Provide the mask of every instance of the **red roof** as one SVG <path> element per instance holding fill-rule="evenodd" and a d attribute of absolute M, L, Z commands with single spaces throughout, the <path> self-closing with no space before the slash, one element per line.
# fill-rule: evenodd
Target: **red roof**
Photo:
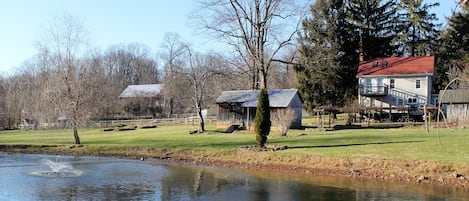
<path fill-rule="evenodd" d="M 434 56 L 423 56 L 419 57 L 392 57 L 375 59 L 363 62 L 359 65 L 358 70 L 357 77 L 365 76 L 372 76 L 395 75 L 433 75 L 434 69 Z"/>

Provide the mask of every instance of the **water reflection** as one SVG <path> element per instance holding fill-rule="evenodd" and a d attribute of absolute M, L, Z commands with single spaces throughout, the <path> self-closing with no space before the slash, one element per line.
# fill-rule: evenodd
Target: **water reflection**
<path fill-rule="evenodd" d="M 469 195 L 464 189 L 455 189 L 424 185 L 415 186 L 374 181 L 359 181 L 347 178 L 329 177 L 314 177 L 294 174 L 290 175 L 267 172 L 252 172 L 212 168 L 191 167 L 167 164 L 149 164 L 133 161 L 104 158 L 80 157 L 61 157 L 61 159 L 71 164 L 75 168 L 83 172 L 82 176 L 70 178 L 57 178 L 30 176 L 26 173 L 39 169 L 41 159 L 50 159 L 56 156 L 32 155 L 14 155 L 0 154 L 0 200 L 162 200 L 166 201 L 179 200 L 241 200 L 245 201 L 284 200 L 300 201 L 307 200 L 447 200 L 465 200 Z"/>

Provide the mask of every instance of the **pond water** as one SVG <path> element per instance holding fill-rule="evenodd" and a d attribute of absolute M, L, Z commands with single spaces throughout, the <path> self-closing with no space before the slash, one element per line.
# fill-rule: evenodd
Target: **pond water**
<path fill-rule="evenodd" d="M 469 193 L 467 189 L 441 187 L 429 185 L 415 185 L 401 184 L 379 181 L 359 180 L 350 178 L 334 177 L 322 177 L 302 175 L 292 175 L 267 172 L 262 172 L 204 167 L 194 167 L 171 164 L 165 164 L 107 158 L 57 156 L 43 155 L 0 154 L 0 200 L 139 200 L 199 200 L 203 201 L 218 200 L 228 201 L 233 200 L 252 201 L 271 200 L 285 201 L 322 200 L 425 200 L 429 201 L 446 200 L 469 200 Z"/>

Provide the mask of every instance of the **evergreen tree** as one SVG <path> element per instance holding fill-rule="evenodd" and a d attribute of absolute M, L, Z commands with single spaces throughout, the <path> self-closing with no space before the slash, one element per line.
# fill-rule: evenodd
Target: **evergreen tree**
<path fill-rule="evenodd" d="M 448 21 L 448 27 L 442 35 L 443 42 L 443 46 L 442 51 L 449 53 L 450 59 L 455 59 L 459 60 L 463 56 L 469 52 L 469 7 L 467 7 L 460 12 L 454 13 L 452 17 Z"/>
<path fill-rule="evenodd" d="M 424 56 L 428 54 L 433 54 L 435 51 L 435 42 L 439 34 L 439 24 L 435 24 L 438 19 L 435 13 L 430 13 L 429 10 L 434 7 L 439 6 L 439 3 L 425 4 L 424 5 L 423 0 L 400 0 L 399 6 L 400 8 L 400 23 L 398 27 L 398 31 L 399 33 L 396 38 L 398 47 L 399 46 L 397 54 L 399 55 L 414 56 Z"/>
<path fill-rule="evenodd" d="M 258 144 L 262 147 L 264 147 L 266 142 L 267 142 L 267 136 L 269 135 L 271 126 L 270 113 L 270 106 L 267 89 L 263 88 L 262 90 L 261 88 L 258 98 L 258 100 L 255 119 L 255 126 L 256 140 Z"/>
<path fill-rule="evenodd" d="M 349 0 L 347 7 L 347 16 L 351 23 L 355 26 L 355 30 L 359 33 L 360 37 L 359 39 L 360 45 L 359 44 L 360 60 L 363 61 L 369 60 L 375 58 L 391 56 L 393 54 L 395 47 L 391 44 L 393 39 L 396 34 L 395 28 L 398 17 L 397 12 L 397 3 L 393 0 L 389 0 L 386 2 L 382 3 L 382 0 Z"/>
<path fill-rule="evenodd" d="M 299 37 L 300 44 L 299 53 L 300 55 L 298 65 L 294 66 L 297 76 L 299 90 L 304 101 L 304 108 L 309 111 L 320 105 L 342 105 L 355 96 L 356 81 L 355 79 L 356 69 L 358 65 L 358 55 L 356 50 L 357 44 L 357 35 L 350 29 L 351 25 L 347 23 L 345 16 L 345 8 L 342 0 L 318 0 L 311 7 L 311 17 L 303 21 L 302 26 L 302 30 Z"/>
<path fill-rule="evenodd" d="M 434 93 L 444 88 L 451 79 L 456 78 L 469 79 L 469 76 L 463 78 L 462 76 L 466 75 L 469 70 L 469 7 L 465 6 L 460 12 L 455 12 L 450 19 L 449 17 L 447 29 L 442 32 L 441 39 L 442 41 L 440 51 L 437 57 L 437 62 L 436 77 L 434 87 Z"/>

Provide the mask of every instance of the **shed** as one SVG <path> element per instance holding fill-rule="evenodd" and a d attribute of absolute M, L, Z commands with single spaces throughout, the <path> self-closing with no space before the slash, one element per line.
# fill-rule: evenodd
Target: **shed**
<path fill-rule="evenodd" d="M 119 96 L 120 99 L 125 98 L 140 98 L 144 97 L 146 98 L 153 97 L 157 97 L 161 92 L 163 88 L 163 84 L 148 84 L 144 85 L 129 85 L 123 90 Z"/>
<path fill-rule="evenodd" d="M 443 91 L 440 91 L 439 95 L 440 99 L 440 103 L 446 108 L 446 115 L 449 122 L 455 123 L 459 125 L 469 125 L 469 89 L 456 89 L 454 90 L 447 90 L 443 96 Z"/>
<path fill-rule="evenodd" d="M 260 90 L 240 90 L 238 91 L 223 91 L 219 97 L 215 100 L 218 106 L 217 127 L 222 128 L 226 128 L 234 125 L 245 126 L 249 131 L 254 124 L 254 120 L 256 111 L 258 97 Z M 301 128 L 302 106 L 303 101 L 300 97 L 297 89 L 272 89 L 268 90 L 268 94 L 271 111 L 271 120 L 272 117 L 281 113 L 281 111 L 285 111 L 290 108 L 294 114 L 294 119 L 289 128 Z M 273 120 L 272 122 L 272 127 L 278 126 Z"/>
<path fill-rule="evenodd" d="M 156 117 L 157 113 L 161 113 L 161 106 L 160 101 L 163 88 L 164 84 L 146 84 L 142 85 L 129 85 L 122 91 L 118 97 L 120 99 L 128 99 L 128 101 L 125 101 L 126 112 L 133 115 L 140 116 L 152 115 L 152 117 Z"/>

